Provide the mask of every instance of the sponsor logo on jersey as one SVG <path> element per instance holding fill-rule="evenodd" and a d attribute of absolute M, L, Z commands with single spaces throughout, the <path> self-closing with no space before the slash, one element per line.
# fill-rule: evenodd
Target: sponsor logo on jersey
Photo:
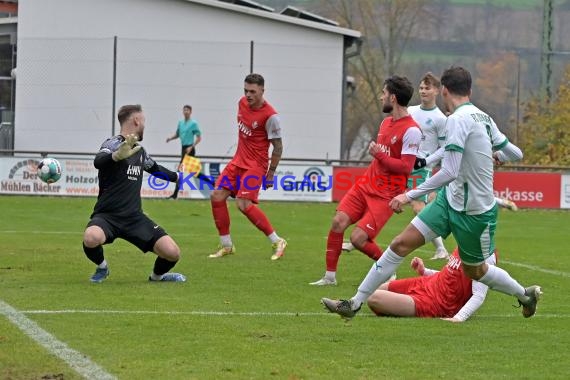
<path fill-rule="evenodd" d="M 142 172 L 142 167 L 137 165 L 129 165 L 129 166 L 126 172 L 127 176 L 128 179 L 131 180 L 135 181 L 139 179 L 137 178 L 140 177 Z"/>
<path fill-rule="evenodd" d="M 384 153 L 386 153 L 389 157 L 390 155 L 390 147 L 380 143 L 381 144 L 377 144 L 377 147 L 379 147 L 381 152 Z"/>
<path fill-rule="evenodd" d="M 454 256 L 451 256 L 448 262 L 447 266 L 450 271 L 458 270 L 461 266 L 461 262 L 460 259 Z"/>
<path fill-rule="evenodd" d="M 252 136 L 252 131 L 248 128 L 247 127 L 241 120 L 238 124 L 238 127 L 239 131 L 247 136 Z"/>

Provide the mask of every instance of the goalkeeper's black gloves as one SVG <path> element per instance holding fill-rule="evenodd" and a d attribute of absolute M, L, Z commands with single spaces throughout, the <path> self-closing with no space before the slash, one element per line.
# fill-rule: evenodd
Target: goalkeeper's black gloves
<path fill-rule="evenodd" d="M 426 159 L 417 157 L 416 158 L 414 166 L 414 169 L 417 170 L 422 168 L 426 166 Z"/>
<path fill-rule="evenodd" d="M 133 134 L 125 136 L 125 141 L 122 142 L 119 147 L 116 151 L 112 153 L 112 159 L 117 162 L 132 156 L 139 151 L 142 147 L 136 144 L 138 140 L 137 136 Z"/>

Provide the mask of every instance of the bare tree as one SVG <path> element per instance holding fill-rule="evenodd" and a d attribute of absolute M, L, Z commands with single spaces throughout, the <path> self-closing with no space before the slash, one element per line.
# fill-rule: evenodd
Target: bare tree
<path fill-rule="evenodd" d="M 347 123 L 345 127 L 345 144 L 342 148 L 343 158 L 363 159 L 367 156 L 366 149 L 367 143 L 363 144 L 358 140 L 374 138 L 383 115 L 380 100 L 384 79 L 393 74 L 401 74 L 401 60 L 407 44 L 423 15 L 422 22 L 431 22 L 438 19 L 428 13 L 427 0 L 321 0 L 320 11 L 325 12 L 327 17 L 337 20 L 342 26 L 361 31 L 364 37 L 361 54 L 349 61 L 348 71 L 355 79 L 355 91 L 348 97 L 347 111 Z"/>

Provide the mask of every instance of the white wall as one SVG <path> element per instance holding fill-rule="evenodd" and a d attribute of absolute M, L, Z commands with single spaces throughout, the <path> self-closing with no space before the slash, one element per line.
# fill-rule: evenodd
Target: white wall
<path fill-rule="evenodd" d="M 266 82 L 266 98 L 281 114 L 284 127 L 285 156 L 307 158 L 339 158 L 340 142 L 343 35 L 336 34 L 180 0 L 20 0 L 18 20 L 18 67 L 16 109 L 16 149 L 93 152 L 111 132 L 113 36 L 118 36 L 117 104 L 140 103 L 146 111 L 147 121 L 144 144 L 151 154 L 178 154 L 179 142 L 165 143 L 166 137 L 174 131 L 184 103 L 194 106 L 194 116 L 203 128 L 204 139 L 198 150 L 200 155 L 227 155 L 237 141 L 235 122 L 237 101 L 242 94 L 244 77 L 249 71 L 250 41 L 255 41 L 254 70 L 264 75 Z"/>

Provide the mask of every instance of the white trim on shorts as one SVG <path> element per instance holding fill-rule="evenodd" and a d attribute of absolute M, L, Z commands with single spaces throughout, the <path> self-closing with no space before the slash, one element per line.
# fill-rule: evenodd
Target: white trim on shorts
<path fill-rule="evenodd" d="M 417 216 L 415 216 L 411 222 L 411 223 L 423 236 L 426 244 L 427 243 L 440 236 L 439 235 L 435 233 L 432 229 Z"/>

